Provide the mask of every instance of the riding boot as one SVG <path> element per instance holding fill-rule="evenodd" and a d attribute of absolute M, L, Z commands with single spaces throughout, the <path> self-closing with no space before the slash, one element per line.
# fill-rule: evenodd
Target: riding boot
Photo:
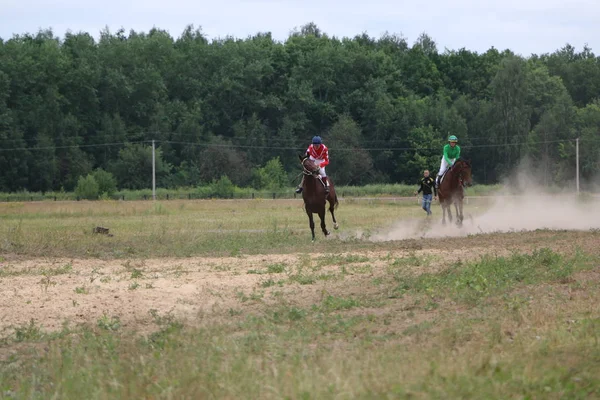
<path fill-rule="evenodd" d="M 303 187 L 302 187 L 304 180 L 304 176 L 303 176 L 301 181 L 300 183 L 297 187 L 295 191 L 295 193 L 301 193 L 303 191 Z"/>
<path fill-rule="evenodd" d="M 327 177 L 323 177 L 322 180 L 324 181 L 325 185 L 325 192 L 328 194 L 330 190 L 329 182 L 328 181 Z"/>

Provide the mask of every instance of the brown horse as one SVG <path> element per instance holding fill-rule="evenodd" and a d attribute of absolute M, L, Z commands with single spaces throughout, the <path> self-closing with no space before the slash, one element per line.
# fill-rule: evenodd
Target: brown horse
<path fill-rule="evenodd" d="M 459 158 L 446 174 L 438 190 L 439 199 L 443 212 L 443 218 L 442 223 L 446 225 L 446 212 L 448 212 L 449 221 L 452 222 L 451 204 L 454 204 L 457 216 L 457 225 L 462 227 L 463 217 L 464 186 L 472 186 L 471 165 L 470 161 Z"/>
<path fill-rule="evenodd" d="M 329 208 L 334 224 L 334 229 L 338 229 L 338 225 L 334 214 L 334 210 L 338 205 L 338 201 L 334 185 L 330 177 L 328 177 L 330 193 L 326 194 L 324 183 L 320 178 L 319 171 L 319 166 L 307 156 L 299 156 L 303 169 L 304 177 L 302 187 L 303 189 L 302 194 L 304 202 L 304 207 L 309 219 L 309 223 L 313 242 L 315 238 L 313 213 L 318 214 L 321 222 L 321 229 L 326 237 L 330 234 L 326 228 L 325 220 L 326 210 L 326 202 L 329 201 Z"/>

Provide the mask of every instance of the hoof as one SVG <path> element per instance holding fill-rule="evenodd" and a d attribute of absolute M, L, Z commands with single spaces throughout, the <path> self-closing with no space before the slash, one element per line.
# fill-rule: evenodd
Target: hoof
<path fill-rule="evenodd" d="M 340 227 L 339 226 L 336 222 L 334 225 L 334 229 L 336 230 Z"/>
<path fill-rule="evenodd" d="M 324 234 L 325 236 L 329 236 L 330 234 L 330 232 L 329 231 L 325 231 Z"/>

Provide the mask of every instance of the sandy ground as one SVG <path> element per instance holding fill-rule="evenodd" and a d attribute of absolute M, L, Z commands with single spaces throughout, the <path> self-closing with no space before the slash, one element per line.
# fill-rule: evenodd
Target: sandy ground
<path fill-rule="evenodd" d="M 485 254 L 507 255 L 514 251 L 531 251 L 540 247 L 549 247 L 561 252 L 574 252 L 577 248 L 598 254 L 599 236 L 592 232 L 564 232 L 543 231 L 537 232 L 473 236 L 465 238 L 426 239 L 416 242 L 398 241 L 397 246 L 387 243 L 387 248 L 341 254 L 293 254 L 244 256 L 224 258 L 207 258 L 203 257 L 132 260 L 64 259 L 23 259 L 7 256 L 0 264 L 0 336 L 11 335 L 15 328 L 28 324 L 32 319 L 46 331 L 60 330 L 66 321 L 72 326 L 82 323 L 96 324 L 99 319 L 118 317 L 123 327 L 139 331 L 151 330 L 154 324 L 152 313 L 165 316 L 170 313 L 177 318 L 192 322 L 207 316 L 224 316 L 232 312 L 243 313 L 261 310 L 266 305 L 286 299 L 287 303 L 305 307 L 319 303 L 325 294 L 347 297 L 363 295 L 385 290 L 372 283 L 376 278 L 390 275 L 389 269 L 395 260 L 408 260 L 400 268 L 417 273 L 439 271 L 459 260 L 475 259 Z M 303 285 L 289 278 L 300 270 L 313 274 L 339 274 L 335 279 L 317 280 L 313 283 Z M 286 271 L 279 273 L 265 273 L 269 265 L 284 265 Z M 426 261 L 417 265 L 409 261 L 416 258 Z M 264 283 L 270 280 L 275 284 L 268 286 Z"/>

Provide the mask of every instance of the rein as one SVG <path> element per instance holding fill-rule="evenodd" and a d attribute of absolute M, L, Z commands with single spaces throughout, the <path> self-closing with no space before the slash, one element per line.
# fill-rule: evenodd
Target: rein
<path fill-rule="evenodd" d="M 302 165 L 303 169 L 302 174 L 306 175 L 310 175 L 311 176 L 317 174 L 319 170 L 318 169 L 318 168 L 313 171 L 308 170 L 305 165 L 305 163 L 303 160 Z"/>
<path fill-rule="evenodd" d="M 460 186 L 460 187 L 464 188 L 466 187 L 463 176 L 464 168 L 465 167 L 461 165 L 460 164 L 459 169 L 455 170 L 456 166 L 453 166 L 449 172 L 448 170 L 448 174 L 453 173 L 452 175 L 452 179 L 454 179 L 454 173 L 452 172 L 457 172 L 457 174 L 456 178 Z"/>
<path fill-rule="evenodd" d="M 463 171 L 461 168 L 459 175 L 458 174 L 458 179 L 460 186 L 464 188 L 465 186 L 464 180 L 463 177 Z"/>
<path fill-rule="evenodd" d="M 321 184 L 325 187 L 325 183 L 321 178 L 319 174 L 319 168 L 318 166 L 312 171 L 306 168 L 305 163 L 305 161 L 310 160 L 307 158 L 301 162 L 302 164 L 303 169 L 302 174 L 306 176 L 311 176 L 317 178 Z"/>
<path fill-rule="evenodd" d="M 462 188 L 464 188 L 466 187 L 463 176 L 464 169 L 464 165 L 463 167 L 462 165 L 459 171 L 458 176 L 457 178 L 459 183 Z"/>

